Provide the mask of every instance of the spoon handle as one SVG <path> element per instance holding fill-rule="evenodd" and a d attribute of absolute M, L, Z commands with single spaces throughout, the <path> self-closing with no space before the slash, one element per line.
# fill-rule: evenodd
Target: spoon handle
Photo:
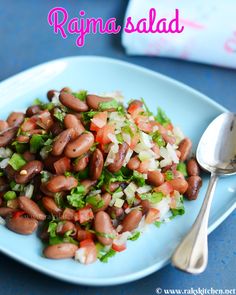
<path fill-rule="evenodd" d="M 209 214 L 212 201 L 218 179 L 218 175 L 212 173 L 209 183 L 205 198 L 203 204 L 199 213 L 196 220 L 191 229 L 182 241 L 175 251 L 172 257 L 172 265 L 184 271 L 194 274 L 202 273 L 205 269 L 207 265 L 208 257 L 208 244 L 207 240 L 208 224 Z"/>

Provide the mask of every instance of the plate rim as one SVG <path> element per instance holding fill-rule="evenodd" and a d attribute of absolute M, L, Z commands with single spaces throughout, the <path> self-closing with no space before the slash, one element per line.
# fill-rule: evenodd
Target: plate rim
<path fill-rule="evenodd" d="M 92 55 L 82 55 L 80 56 L 69 56 L 51 60 L 37 65 L 27 69 L 7 78 L 0 82 L 0 90 L 4 85 L 4 84 L 12 82 L 23 74 L 48 66 L 56 62 L 77 60 L 88 61 L 94 60 L 98 61 L 122 66 L 157 78 L 160 80 L 170 83 L 175 86 L 194 95 L 199 99 L 206 102 L 215 108 L 223 112 L 228 112 L 229 110 L 199 91 L 183 83 L 165 75 L 135 64 L 122 60 L 108 57 Z M 118 276 L 115 278 L 85 278 L 77 280 L 68 276 L 54 273 L 53 270 L 46 269 L 42 266 L 27 260 L 22 260 L 18 254 L 1 247 L 0 243 L 0 251 L 13 259 L 42 273 L 54 278 L 71 283 L 88 286 L 110 286 L 132 282 L 145 277 L 159 270 L 169 263 L 170 260 L 163 259 L 157 263 L 136 272 L 134 272 L 128 275 Z M 209 226 L 208 233 L 209 234 L 217 228 L 236 208 L 236 202 L 234 202 L 227 210 L 223 212 L 218 219 Z"/>

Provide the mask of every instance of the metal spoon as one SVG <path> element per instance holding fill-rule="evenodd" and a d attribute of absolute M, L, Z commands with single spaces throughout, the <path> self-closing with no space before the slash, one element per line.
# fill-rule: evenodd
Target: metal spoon
<path fill-rule="evenodd" d="M 211 177 L 203 204 L 196 220 L 190 231 L 185 237 L 175 251 L 172 257 L 172 265 L 182 270 L 194 274 L 202 273 L 206 268 L 208 260 L 208 246 L 207 237 L 209 213 L 213 197 L 217 182 L 220 176 L 232 175 L 236 173 L 236 114 L 230 113 L 223 113 L 214 120 L 208 127 L 204 133 L 199 143 L 197 150 L 197 160 L 201 167 L 211 173 Z"/>

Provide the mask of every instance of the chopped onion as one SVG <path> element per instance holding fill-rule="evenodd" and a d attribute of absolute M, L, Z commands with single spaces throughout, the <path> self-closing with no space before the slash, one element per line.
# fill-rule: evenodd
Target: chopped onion
<path fill-rule="evenodd" d="M 0 225 L 5 225 L 6 223 L 6 222 L 0 215 Z"/>
<path fill-rule="evenodd" d="M 59 101 L 59 97 L 60 93 L 56 91 L 55 90 L 54 95 L 52 99 L 52 103 L 56 106 L 60 106 L 61 104 L 60 99 Z"/>
<path fill-rule="evenodd" d="M 149 150 L 145 150 L 140 152 L 138 156 L 141 161 L 149 160 L 149 159 L 157 157 L 156 156 L 156 155 L 150 148 Z"/>
<path fill-rule="evenodd" d="M 153 145 L 151 137 L 147 134 L 141 131 L 140 134 L 140 141 L 146 148 L 147 149 L 153 148 L 152 147 Z"/>
<path fill-rule="evenodd" d="M 152 158 L 152 159 L 149 160 L 149 164 L 148 171 L 153 171 L 157 170 L 159 162 Z"/>
<path fill-rule="evenodd" d="M 158 209 L 160 213 L 160 221 L 164 220 L 164 219 L 169 211 L 170 209 L 170 205 L 171 199 L 168 195 L 167 197 L 165 197 L 158 203 L 154 205 L 152 205 L 152 207 Z"/>
<path fill-rule="evenodd" d="M 113 206 L 116 201 L 116 199 L 122 198 L 121 197 L 125 194 L 121 191 L 119 192 L 117 192 L 113 193 L 112 198 L 112 200 L 111 200 L 109 205 L 112 206 Z"/>
<path fill-rule="evenodd" d="M 123 204 L 124 204 L 124 200 L 119 198 L 118 197 L 115 201 L 114 206 L 118 208 L 122 208 Z"/>
<path fill-rule="evenodd" d="M 93 190 L 95 191 L 91 191 L 88 195 L 89 196 L 93 196 L 97 195 L 101 193 L 101 190 Z"/>
<path fill-rule="evenodd" d="M 166 148 L 167 148 L 168 153 L 172 161 L 177 164 L 179 163 L 179 158 L 177 157 L 175 149 L 173 148 L 171 144 L 168 143 Z"/>
<path fill-rule="evenodd" d="M 185 137 L 184 133 L 182 131 L 179 127 L 174 127 L 173 129 L 173 133 L 176 139 L 176 143 L 179 144 Z"/>
<path fill-rule="evenodd" d="M 79 263 L 85 264 L 86 262 L 86 249 L 84 248 L 79 248 L 75 253 L 75 260 L 81 262 Z"/>
<path fill-rule="evenodd" d="M 135 191 L 136 193 L 138 187 L 137 187 L 135 183 L 131 182 L 125 189 L 124 192 L 127 198 L 127 200 L 130 200 L 134 198 L 135 194 Z"/>
<path fill-rule="evenodd" d="M 122 136 L 125 142 L 129 145 L 131 144 L 131 136 L 127 133 L 122 133 Z"/>
<path fill-rule="evenodd" d="M 124 166 L 126 166 L 130 159 L 133 153 L 133 150 L 129 149 L 128 150 L 128 151 L 124 160 L 123 165 Z"/>
<path fill-rule="evenodd" d="M 24 193 L 26 197 L 31 198 L 32 198 L 34 190 L 34 185 L 31 184 L 27 185 L 24 189 Z"/>
<path fill-rule="evenodd" d="M 5 169 L 8 165 L 8 163 L 10 159 L 11 158 L 6 158 L 0 162 L 0 167 L 1 169 Z"/>
<path fill-rule="evenodd" d="M 117 153 L 118 153 L 119 149 L 119 148 L 118 144 L 112 144 L 111 146 L 105 162 L 104 166 L 108 166 L 109 164 L 114 163 L 115 158 Z"/>
<path fill-rule="evenodd" d="M 138 188 L 137 191 L 138 194 L 143 194 L 148 192 L 152 190 L 152 187 L 148 185 L 144 185 L 144 186 Z"/>
<path fill-rule="evenodd" d="M 6 158 L 10 158 L 11 157 L 13 153 L 9 148 L 5 148 L 1 147 L 0 150 L 0 158 L 5 159 Z"/>

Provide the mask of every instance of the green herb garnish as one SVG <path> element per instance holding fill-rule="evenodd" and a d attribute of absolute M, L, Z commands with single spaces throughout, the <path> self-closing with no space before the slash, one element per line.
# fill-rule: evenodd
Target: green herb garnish
<path fill-rule="evenodd" d="M 11 165 L 12 168 L 17 171 L 23 167 L 26 163 L 26 162 L 22 156 L 20 154 L 14 153 L 8 163 L 10 165 Z"/>

